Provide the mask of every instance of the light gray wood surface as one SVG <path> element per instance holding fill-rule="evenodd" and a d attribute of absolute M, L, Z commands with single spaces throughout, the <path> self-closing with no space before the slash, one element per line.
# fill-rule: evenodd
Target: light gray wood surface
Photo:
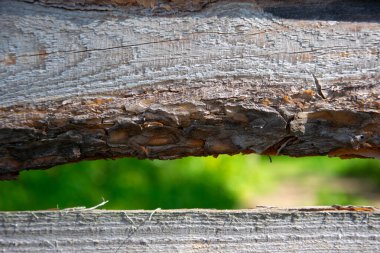
<path fill-rule="evenodd" d="M 46 168 L 58 164 L 87 159 L 128 156 L 147 158 L 171 159 L 191 155 L 209 155 L 245 153 L 298 156 L 323 155 L 346 157 L 380 157 L 380 3 L 376 1 L 215 1 L 192 1 L 202 3 L 181 8 L 164 6 L 161 0 L 152 5 L 129 6 L 107 5 L 107 1 L 81 1 L 81 5 L 68 1 L 20 1 L 0 0 L 0 178 L 14 177 L 22 169 Z"/>
<path fill-rule="evenodd" d="M 360 89 L 363 85 L 376 84 L 379 76 L 379 52 L 380 30 L 379 19 L 371 22 L 356 22 L 352 20 L 337 22 L 333 16 L 328 20 L 284 19 L 265 11 L 254 1 L 228 1 L 216 3 L 201 11 L 185 15 L 157 16 L 139 14 L 121 8 L 102 12 L 98 11 L 70 11 L 63 8 L 47 8 L 39 5 L 6 0 L 1 0 L 1 63 L 2 92 L 0 98 L 0 105 L 5 106 L 58 99 L 121 90 L 135 86 L 165 83 L 193 85 L 203 81 L 233 78 L 239 79 L 247 76 L 251 85 L 270 85 L 292 94 L 306 88 L 316 89 L 312 74 L 319 78 L 326 97 L 345 86 Z M 379 8 L 375 2 L 373 8 Z M 323 6 L 327 3 L 318 3 Z M 269 93 L 267 99 L 272 97 Z"/>
<path fill-rule="evenodd" d="M 0 252 L 139 252 L 296 252 L 380 252 L 380 214 L 378 210 L 367 208 L 367 211 L 350 211 L 319 207 L 320 208 L 288 209 L 274 209 L 262 208 L 250 210 L 230 211 L 202 210 L 111 211 L 89 210 L 75 210 L 20 212 L 0 212 Z"/>

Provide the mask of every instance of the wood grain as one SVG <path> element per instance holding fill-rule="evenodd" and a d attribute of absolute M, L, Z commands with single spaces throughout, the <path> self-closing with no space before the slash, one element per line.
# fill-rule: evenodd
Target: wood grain
<path fill-rule="evenodd" d="M 380 3 L 373 1 L 289 1 L 286 5 L 279 1 L 200 1 L 197 8 L 155 8 L 164 1 L 158 1 L 156 6 L 107 4 L 93 1 L 74 4 L 70 1 L 17 1 L 1 0 L 0 5 L 0 131 L 0 178 L 14 177 L 22 169 L 46 168 L 57 164 L 87 159 L 127 156 L 146 158 L 170 159 L 191 155 L 209 155 L 247 153 L 300 156 L 313 155 L 327 155 L 345 157 L 380 157 L 380 10 Z"/>
<path fill-rule="evenodd" d="M 202 210 L 110 211 L 88 210 L 37 211 L 33 212 L 0 212 L 0 252 L 45 252 L 49 251 L 72 252 L 230 252 L 378 252 L 380 248 L 380 214 L 378 210 L 374 209 L 370 211 L 355 211 L 339 210 L 329 207 L 325 209 L 319 208 L 290 209 L 262 208 L 250 210 L 230 211 Z"/>

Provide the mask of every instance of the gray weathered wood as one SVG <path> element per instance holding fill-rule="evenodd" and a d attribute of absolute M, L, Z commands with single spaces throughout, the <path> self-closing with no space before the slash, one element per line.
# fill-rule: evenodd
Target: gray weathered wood
<path fill-rule="evenodd" d="M 86 159 L 127 156 L 168 159 L 191 155 L 208 155 L 246 153 L 299 156 L 312 155 L 325 155 L 345 157 L 380 157 L 380 3 L 375 1 L 273 1 L 192 1 L 200 4 L 165 6 L 158 0 L 150 7 L 144 1 L 143 7 L 125 5 L 106 5 L 107 1 L 84 0 L 79 4 L 60 0 L 36 1 L 19 1 L 1 0 L 0 6 L 0 177 L 11 177 L 23 169 L 44 168 L 58 164 Z"/>
<path fill-rule="evenodd" d="M 289 252 L 380 252 L 380 212 L 371 208 L 357 209 L 323 208 L 284 209 L 260 209 L 233 211 L 199 210 L 143 211 L 100 211 L 96 210 L 16 212 L 0 212 L 0 252 L 8 252 L 134 252 Z"/>

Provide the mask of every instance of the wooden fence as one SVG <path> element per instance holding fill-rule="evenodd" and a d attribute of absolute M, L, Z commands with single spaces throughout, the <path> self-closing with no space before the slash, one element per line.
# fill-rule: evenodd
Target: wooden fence
<path fill-rule="evenodd" d="M 380 252 L 380 211 L 369 207 L 337 207 L 328 207 L 289 209 L 263 208 L 249 210 L 220 211 L 214 210 L 171 210 L 135 211 L 69 210 L 25 212 L 0 212 L 0 251 L 5 252 L 115 252 L 282 252 Z"/>

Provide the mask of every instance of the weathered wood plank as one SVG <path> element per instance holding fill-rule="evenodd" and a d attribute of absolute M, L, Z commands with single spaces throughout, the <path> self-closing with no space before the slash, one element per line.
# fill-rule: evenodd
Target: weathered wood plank
<path fill-rule="evenodd" d="M 380 10 L 380 3 L 376 1 L 291 1 L 286 4 L 276 1 L 202 1 L 197 5 L 162 7 L 160 0 L 151 8 L 125 5 L 106 5 L 104 1 L 84 1 L 80 4 L 62 1 L 17 1 L 1 0 L 0 5 L 0 160 L 0 177 L 9 177 L 24 169 L 49 167 L 57 164 L 87 159 L 126 156 L 169 159 L 190 155 L 208 155 L 246 153 L 299 156 L 312 155 L 327 155 L 345 157 L 380 157 Z"/>
<path fill-rule="evenodd" d="M 261 208 L 251 210 L 229 211 L 204 210 L 132 211 L 100 211 L 96 210 L 16 212 L 0 212 L 0 252 L 44 252 L 48 251 L 71 252 L 227 252 L 370 252 L 380 252 L 380 211 L 368 208 L 349 211 L 349 209 L 339 210 L 335 208 L 295 209 L 286 210 Z"/>

